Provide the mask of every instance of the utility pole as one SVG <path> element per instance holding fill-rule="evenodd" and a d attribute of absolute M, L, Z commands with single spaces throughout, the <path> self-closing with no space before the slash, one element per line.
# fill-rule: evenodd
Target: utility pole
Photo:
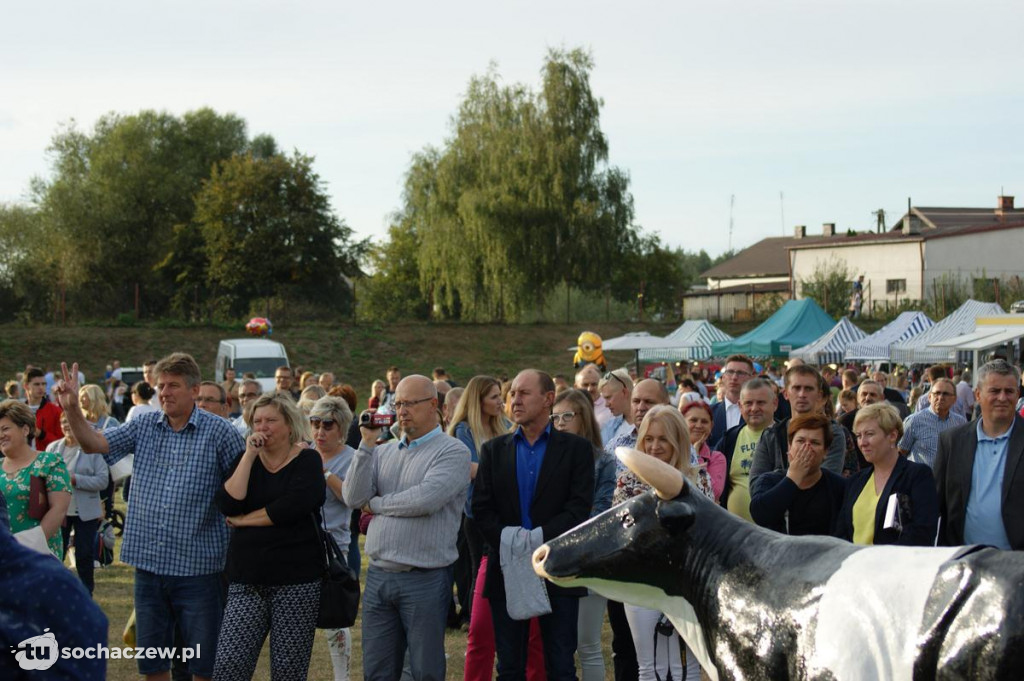
<path fill-rule="evenodd" d="M 733 216 L 735 200 L 735 195 L 733 194 L 730 198 L 730 208 L 729 227 L 728 250 L 732 252 L 732 242 L 734 223 L 734 218 Z"/>

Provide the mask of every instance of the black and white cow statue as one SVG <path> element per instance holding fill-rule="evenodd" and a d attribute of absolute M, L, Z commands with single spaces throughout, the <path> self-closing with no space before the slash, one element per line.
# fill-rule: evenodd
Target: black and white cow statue
<path fill-rule="evenodd" d="M 690 487 L 679 472 L 651 456 L 620 447 L 617 456 L 656 491 L 626 501 L 538 548 L 533 559 L 536 572 L 555 583 L 588 586 L 605 597 L 665 612 L 711 679 L 792 679 L 886 681 L 906 679 L 1024 679 L 1024 554 L 987 548 L 862 547 L 828 537 L 790 537 L 757 527 L 732 515 Z"/>

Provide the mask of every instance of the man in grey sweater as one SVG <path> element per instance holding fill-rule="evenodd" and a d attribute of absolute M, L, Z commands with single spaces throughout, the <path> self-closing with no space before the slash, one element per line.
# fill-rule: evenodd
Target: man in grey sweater
<path fill-rule="evenodd" d="M 343 482 L 343 501 L 351 508 L 360 508 L 375 515 L 367 531 L 366 552 L 370 559 L 363 595 L 363 670 L 366 681 L 397 681 L 401 676 L 404 653 L 408 646 L 410 668 L 415 681 L 445 679 L 444 631 L 451 593 L 452 565 L 457 557 L 456 540 L 470 474 L 470 454 L 464 443 L 443 433 L 439 424 L 437 391 L 432 382 L 424 376 L 412 375 L 399 382 L 393 406 L 402 432 L 401 439 L 375 445 L 381 431 L 377 428 L 361 427 L 362 441 Z"/>

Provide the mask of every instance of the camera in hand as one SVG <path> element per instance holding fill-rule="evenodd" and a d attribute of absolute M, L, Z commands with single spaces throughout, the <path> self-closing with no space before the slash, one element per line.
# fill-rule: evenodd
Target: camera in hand
<path fill-rule="evenodd" d="M 360 426 L 370 428 L 389 428 L 395 421 L 395 415 L 390 413 L 375 413 L 367 411 L 361 414 L 360 419 Z"/>

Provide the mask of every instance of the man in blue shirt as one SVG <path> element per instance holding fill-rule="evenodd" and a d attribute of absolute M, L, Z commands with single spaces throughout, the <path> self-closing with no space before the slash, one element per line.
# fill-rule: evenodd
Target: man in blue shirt
<path fill-rule="evenodd" d="M 946 431 L 940 435 L 934 470 L 938 489 L 940 520 L 939 545 L 983 544 L 1009 550 L 1024 550 L 1024 468 L 1020 464 L 1024 456 L 1024 420 L 1014 411 L 1020 390 L 1020 371 L 1002 359 L 985 364 L 978 372 L 976 396 L 981 408 L 981 419 Z"/>
<path fill-rule="evenodd" d="M 483 443 L 473 497 L 474 517 L 488 544 L 488 564 L 484 594 L 491 602 L 499 678 L 525 678 L 529 620 L 512 620 L 507 608 L 505 580 L 499 555 L 502 531 L 507 527 L 541 530 L 545 542 L 587 520 L 593 503 L 594 477 L 594 453 L 592 444 L 580 437 L 552 429 L 550 415 L 555 396 L 554 382 L 548 374 L 535 370 L 526 370 L 517 375 L 511 386 L 512 419 L 518 426 L 514 432 Z M 557 587 L 549 582 L 546 586 L 552 613 L 539 617 L 548 681 L 575 679 L 574 651 L 576 647 L 579 597 L 586 595 L 586 589 Z"/>
<path fill-rule="evenodd" d="M 120 427 L 98 432 L 87 423 L 78 402 L 77 363 L 69 373 L 67 366 L 56 390 L 72 431 L 85 451 L 103 454 L 109 466 L 134 452 L 132 493 L 120 558 L 136 568 L 135 597 L 138 647 L 175 647 L 174 629 L 179 628 L 184 644 L 196 655 L 188 664 L 194 678 L 211 678 L 224 604 L 223 572 L 229 535 L 223 516 L 216 509 L 214 499 L 234 461 L 246 448 L 240 435 L 227 420 L 196 408 L 201 379 L 199 367 L 190 355 L 175 352 L 159 361 L 154 370 L 162 410 L 146 413 Z M 169 679 L 170 659 L 137 658 L 139 673 L 151 679 Z"/>
<path fill-rule="evenodd" d="M 956 400 L 956 388 L 949 378 L 940 378 L 932 383 L 929 394 L 930 403 L 929 408 L 910 415 L 904 419 L 904 434 L 899 444 L 900 455 L 908 456 L 913 461 L 933 467 L 938 444 L 939 435 L 946 430 L 964 425 L 967 421 L 964 417 L 950 410 Z"/>

